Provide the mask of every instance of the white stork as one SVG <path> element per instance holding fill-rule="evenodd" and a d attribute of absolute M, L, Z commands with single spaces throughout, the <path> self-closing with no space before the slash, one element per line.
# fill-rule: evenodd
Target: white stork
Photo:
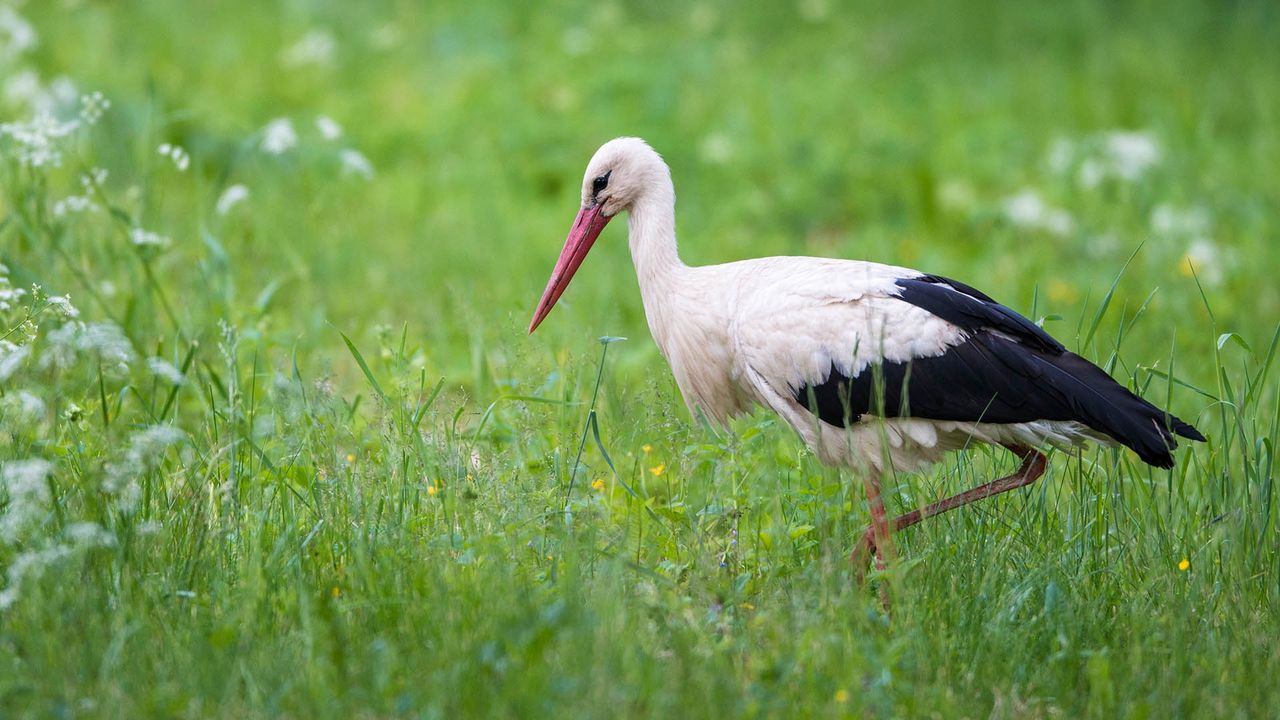
<path fill-rule="evenodd" d="M 640 138 L 618 138 L 603 145 L 589 162 L 583 181 L 581 207 L 528 328 L 532 334 L 556 303 L 606 224 L 620 212 L 629 212 L 629 243 L 650 330 L 690 409 L 721 425 L 760 404 L 780 415 L 825 464 L 855 468 L 862 474 L 873 521 L 852 553 L 859 578 L 869 553 L 881 569 L 891 548 L 890 533 L 959 506 L 1032 483 L 1046 470 L 1045 446 L 1071 447 L 1088 440 L 1124 445 L 1154 467 L 1171 468 L 1176 436 L 1205 440 L 1195 428 L 1133 394 L 1092 363 L 1071 352 L 1034 323 L 967 284 L 909 269 L 867 262 L 807 257 L 772 257 L 701 267 L 684 265 L 676 249 L 673 182 L 664 159 Z M 1003 445 L 1022 460 L 1017 472 L 888 521 L 880 492 L 880 475 L 887 470 L 914 472 L 973 442 Z"/>

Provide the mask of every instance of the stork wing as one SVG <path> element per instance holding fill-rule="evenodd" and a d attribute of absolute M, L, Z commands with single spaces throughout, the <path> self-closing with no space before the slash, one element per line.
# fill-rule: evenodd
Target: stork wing
<path fill-rule="evenodd" d="M 1204 439 L 1195 429 L 1137 397 L 1092 363 L 1072 353 L 1031 321 L 969 286 L 945 278 L 894 268 L 854 283 L 847 279 L 829 284 L 838 291 L 820 296 L 795 291 L 773 301 L 774 313 L 759 307 L 749 323 L 745 318 L 735 326 L 735 339 L 746 365 L 746 375 L 796 409 L 802 407 L 830 425 L 849 426 L 866 414 L 964 422 L 1017 423 L 1050 420 L 1079 422 L 1134 449 L 1145 462 L 1169 467 L 1174 433 L 1195 439 Z M 849 269 L 866 273 L 860 262 Z"/>

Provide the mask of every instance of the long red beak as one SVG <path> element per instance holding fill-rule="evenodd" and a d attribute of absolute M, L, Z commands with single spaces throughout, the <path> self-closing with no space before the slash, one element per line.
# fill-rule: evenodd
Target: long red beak
<path fill-rule="evenodd" d="M 602 203 L 583 209 L 578 213 L 531 321 L 528 331 L 530 335 L 540 324 L 561 296 L 601 232 L 612 217 L 602 214 Z"/>

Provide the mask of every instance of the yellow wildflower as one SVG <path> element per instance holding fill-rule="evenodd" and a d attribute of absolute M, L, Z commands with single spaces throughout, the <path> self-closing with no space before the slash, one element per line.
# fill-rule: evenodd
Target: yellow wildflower
<path fill-rule="evenodd" d="M 665 464 L 659 464 L 654 466 L 649 469 L 649 472 L 655 476 L 660 476 L 666 472 Z"/>
<path fill-rule="evenodd" d="M 438 487 L 433 483 L 428 483 L 426 490 L 428 496 L 433 497 L 438 494 Z"/>
<path fill-rule="evenodd" d="M 847 690 L 843 689 L 840 689 L 835 692 L 834 697 L 835 702 L 842 704 L 847 703 L 849 698 L 849 694 Z"/>
<path fill-rule="evenodd" d="M 348 453 L 346 456 L 346 463 L 351 464 L 355 462 L 355 458 L 354 454 Z"/>
<path fill-rule="evenodd" d="M 1189 559 L 1184 558 L 1178 565 L 1178 569 L 1181 571 L 1185 571 L 1189 570 L 1190 566 Z"/>
<path fill-rule="evenodd" d="M 1069 283 L 1059 279 L 1053 279 L 1048 282 L 1047 292 L 1048 298 L 1055 303 L 1067 304 L 1075 302 L 1079 299 L 1079 294 L 1075 287 Z"/>
<path fill-rule="evenodd" d="M 597 479 L 592 482 L 591 487 L 597 491 L 605 489 L 605 481 L 602 479 Z"/>
<path fill-rule="evenodd" d="M 641 448 L 644 454 L 649 454 L 652 450 L 652 446 L 648 444 L 644 444 Z"/>

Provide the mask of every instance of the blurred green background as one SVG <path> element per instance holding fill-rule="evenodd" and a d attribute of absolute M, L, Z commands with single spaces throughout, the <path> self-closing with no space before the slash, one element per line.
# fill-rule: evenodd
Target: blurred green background
<path fill-rule="evenodd" d="M 85 323 L 116 322 L 132 355 L 128 370 L 104 372 L 101 350 L 66 348 L 75 320 L 3 307 L 0 422 L 0 717 L 844 717 L 1259 717 L 1275 712 L 1280 661 L 1280 560 L 1272 465 L 1280 414 L 1274 355 L 1280 318 L 1280 8 L 1271 2 L 590 3 L 0 0 L 0 122 L 78 117 L 82 96 L 100 90 L 111 107 L 63 141 L 60 167 L 24 165 L 13 124 L 1 133 L 0 257 L 14 286 L 70 294 Z M 818 465 L 787 429 L 761 412 L 719 436 L 691 421 L 647 331 L 621 224 L 613 223 L 537 336 L 524 330 L 575 213 L 584 164 L 600 144 L 620 134 L 645 137 L 673 168 L 682 256 L 696 265 L 774 254 L 838 256 L 910 266 L 969 282 L 1036 320 L 1077 351 L 1205 431 L 1211 442 L 1179 451 L 1177 469 L 1156 473 L 1122 452 L 1055 453 L 1050 475 L 1032 488 L 904 532 L 901 565 L 875 579 L 896 598 L 890 621 L 872 588 L 857 588 L 845 558 L 867 517 L 856 480 Z M 895 484 L 890 503 L 901 511 L 996 476 L 1009 460 L 977 450 Z M 609 347 L 598 407 L 601 444 L 590 438 L 573 482 L 604 334 L 631 338 Z M 171 239 L 164 249 L 130 243 L 139 228 Z M 112 483 L 127 462 L 139 498 Z M 109 173 L 90 193 L 79 179 L 94 167 Z M 93 209 L 58 212 L 78 192 Z"/>

